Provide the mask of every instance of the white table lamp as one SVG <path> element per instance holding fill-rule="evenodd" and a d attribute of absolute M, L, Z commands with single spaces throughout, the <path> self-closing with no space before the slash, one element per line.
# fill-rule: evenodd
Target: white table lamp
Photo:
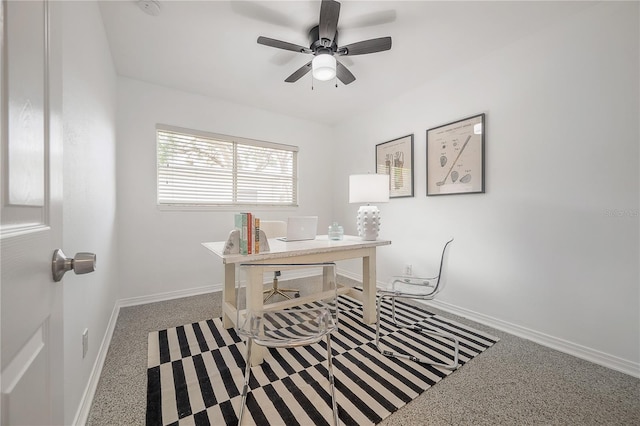
<path fill-rule="evenodd" d="M 368 203 L 359 208 L 357 216 L 357 227 L 359 236 L 364 240 L 376 240 L 378 236 L 380 225 L 380 212 L 378 208 L 369 204 L 370 203 L 388 202 L 389 198 L 389 175 L 381 174 L 366 174 L 362 175 L 349 175 L 349 203 Z"/>

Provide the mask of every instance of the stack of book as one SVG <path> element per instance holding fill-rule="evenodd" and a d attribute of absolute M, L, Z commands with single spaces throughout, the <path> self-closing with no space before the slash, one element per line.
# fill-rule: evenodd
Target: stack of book
<path fill-rule="evenodd" d="M 260 253 L 260 219 L 256 217 L 251 213 L 237 213 L 235 216 L 235 227 L 239 232 L 239 253 L 243 255 Z"/>

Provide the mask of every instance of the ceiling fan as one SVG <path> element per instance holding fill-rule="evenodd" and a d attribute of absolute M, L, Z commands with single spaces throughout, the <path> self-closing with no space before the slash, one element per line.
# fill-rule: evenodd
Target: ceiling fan
<path fill-rule="evenodd" d="M 352 83 L 356 78 L 344 65 L 337 60 L 335 56 L 352 56 L 379 52 L 389 50 L 392 44 L 391 37 L 382 37 L 358 42 L 343 46 L 338 46 L 338 33 L 337 28 L 341 3 L 333 0 L 322 0 L 318 25 L 312 28 L 309 32 L 310 47 L 306 47 L 283 41 L 261 36 L 257 38 L 257 43 L 276 48 L 302 53 L 315 55 L 313 59 L 301 67 L 288 77 L 285 81 L 291 83 L 295 82 L 312 70 L 314 79 L 325 81 L 336 77 L 345 85 Z"/>

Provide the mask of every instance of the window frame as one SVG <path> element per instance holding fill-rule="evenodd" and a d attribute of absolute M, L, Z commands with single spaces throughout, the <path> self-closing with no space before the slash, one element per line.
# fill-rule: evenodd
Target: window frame
<path fill-rule="evenodd" d="M 272 209 L 283 210 L 294 209 L 299 206 L 298 175 L 298 157 L 299 147 L 292 145 L 271 142 L 192 129 L 157 123 L 155 129 L 155 165 L 156 175 L 155 179 L 156 193 L 155 199 L 157 209 L 162 210 L 203 210 L 236 211 L 243 208 L 251 208 L 255 210 L 268 210 Z M 160 202 L 160 188 L 159 137 L 159 132 L 168 132 L 201 138 L 212 139 L 216 141 L 232 143 L 236 145 L 281 150 L 291 152 L 293 156 L 293 201 L 289 204 L 257 203 L 242 203 L 238 202 L 224 203 L 172 203 Z M 234 200 L 237 196 L 236 191 L 237 161 L 235 157 L 236 150 L 234 146 L 233 181 L 232 188 Z"/>

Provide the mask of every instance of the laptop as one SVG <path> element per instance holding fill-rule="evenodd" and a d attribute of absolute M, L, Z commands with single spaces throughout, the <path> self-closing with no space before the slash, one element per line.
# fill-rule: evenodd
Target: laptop
<path fill-rule="evenodd" d="M 289 217 L 287 221 L 287 235 L 283 238 L 278 238 L 279 240 L 287 242 L 295 241 L 312 240 L 316 238 L 318 216 L 297 216 L 295 217 Z"/>

